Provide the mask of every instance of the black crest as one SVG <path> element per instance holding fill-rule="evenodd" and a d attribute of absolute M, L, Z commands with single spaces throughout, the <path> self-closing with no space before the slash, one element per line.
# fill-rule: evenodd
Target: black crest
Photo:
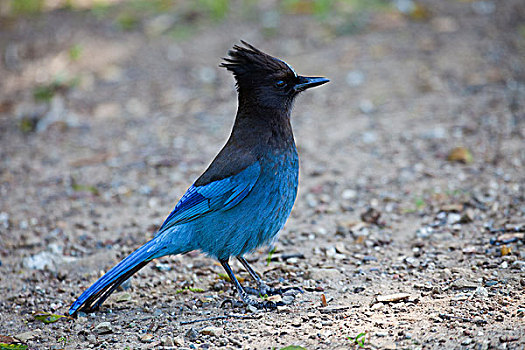
<path fill-rule="evenodd" d="M 295 73 L 288 64 L 259 50 L 250 44 L 241 40 L 241 43 L 245 46 L 234 45 L 233 49 L 228 52 L 229 58 L 224 58 L 224 62 L 219 66 L 223 67 L 232 72 L 238 81 L 243 79 L 246 75 L 259 75 L 278 76 L 280 75 L 285 76 L 289 74 L 295 75 Z"/>

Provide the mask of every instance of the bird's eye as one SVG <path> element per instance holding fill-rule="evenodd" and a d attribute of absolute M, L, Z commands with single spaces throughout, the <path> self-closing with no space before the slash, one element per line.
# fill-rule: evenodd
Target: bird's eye
<path fill-rule="evenodd" d="M 281 88 L 285 86 L 287 84 L 284 81 L 280 80 L 276 82 L 275 85 L 276 87 Z"/>

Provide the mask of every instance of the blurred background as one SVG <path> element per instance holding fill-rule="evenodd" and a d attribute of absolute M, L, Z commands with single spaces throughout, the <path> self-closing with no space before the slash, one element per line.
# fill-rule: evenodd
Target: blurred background
<path fill-rule="evenodd" d="M 71 337 L 70 344 L 111 342 L 137 345 L 136 336 L 112 334 L 102 338 L 81 332 L 97 325 L 93 318 L 78 330 L 73 322 L 42 326 L 29 316 L 39 308 L 60 314 L 97 276 L 152 235 L 187 188 L 206 167 L 228 137 L 236 109 L 235 85 L 231 74 L 218 66 L 228 50 L 242 39 L 292 65 L 299 74 L 329 77 L 330 83 L 299 96 L 292 119 L 301 161 L 299 198 L 272 256 L 263 248 L 251 257 L 268 280 L 284 279 L 313 291 L 323 290 L 329 300 L 358 310 L 313 331 L 306 320 L 281 337 L 249 321 L 238 321 L 250 336 L 237 341 L 258 347 L 284 345 L 299 337 L 315 348 L 345 348 L 347 339 L 339 337 L 341 327 L 359 335 L 365 325 L 370 332 L 388 332 L 376 338 L 379 349 L 412 346 L 415 338 L 428 348 L 490 343 L 497 347 L 511 340 L 525 309 L 523 295 L 514 292 L 524 286 L 525 257 L 523 253 L 525 160 L 525 3 L 521 0 L 280 0 L 194 0 L 0 0 L 0 294 L 7 296 L 0 303 L 0 335 L 33 332 L 27 344 L 59 344 L 59 337 Z M 223 294 L 232 290 L 217 277 L 221 269 L 210 259 L 194 254 L 167 259 L 140 272 L 132 304 L 128 299 L 108 305 L 119 310 L 113 326 L 124 327 L 139 313 L 146 318 L 159 310 L 166 315 L 177 306 L 189 320 L 204 312 L 219 313 Z M 383 309 L 368 311 L 369 299 L 380 292 L 416 292 L 424 302 L 407 309 L 408 324 L 387 320 L 398 311 Z M 438 289 L 461 277 L 489 296 L 467 307 L 458 300 L 458 291 Z M 485 316 L 489 326 L 435 324 L 436 332 L 428 334 L 429 315 L 443 313 L 465 319 Z M 184 336 L 187 329 L 161 317 L 159 331 L 143 330 L 159 343 L 167 333 Z M 318 312 L 314 300 L 292 311 L 297 314 Z M 270 320 L 287 330 L 294 314 Z M 206 297 L 187 291 L 187 286 L 205 290 Z M 138 323 L 129 330 L 143 332 Z M 205 336 L 201 341 L 219 346 Z M 317 294 L 307 294 L 303 298 L 318 298 Z"/>

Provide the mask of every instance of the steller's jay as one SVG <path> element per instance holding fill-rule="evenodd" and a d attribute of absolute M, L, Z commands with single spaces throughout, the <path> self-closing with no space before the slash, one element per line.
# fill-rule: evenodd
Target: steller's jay
<path fill-rule="evenodd" d="M 298 156 L 290 122 L 290 117 L 294 99 L 303 90 L 329 82 L 327 78 L 298 76 L 287 63 L 262 52 L 242 40 L 243 46 L 235 45 L 221 66 L 232 72 L 237 82 L 238 98 L 238 110 L 230 138 L 208 168 L 186 192 L 166 219 L 154 238 L 135 251 L 111 269 L 84 292 L 71 306 L 68 314 L 75 315 L 80 311 L 89 312 L 95 311 L 117 287 L 155 258 L 199 250 L 216 259 L 220 262 L 235 286 L 243 302 L 258 308 L 276 307 L 271 301 L 259 302 L 248 297 L 249 288 L 243 288 L 236 278 L 228 263 L 230 257 L 235 256 L 255 280 L 261 294 L 270 294 L 275 291 L 266 285 L 243 257 L 244 254 L 271 242 L 288 218 L 296 198 L 298 182 Z"/>

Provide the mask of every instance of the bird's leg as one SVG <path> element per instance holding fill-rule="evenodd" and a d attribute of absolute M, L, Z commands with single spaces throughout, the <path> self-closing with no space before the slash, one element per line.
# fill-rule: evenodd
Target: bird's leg
<path fill-rule="evenodd" d="M 254 295 L 262 295 L 262 296 L 266 295 L 268 296 L 277 294 L 282 295 L 288 291 L 294 291 L 302 293 L 303 291 L 299 288 L 295 287 L 283 288 L 274 288 L 270 287 L 263 281 L 255 270 L 248 264 L 247 260 L 243 257 L 236 257 L 239 261 L 244 267 L 250 275 L 256 282 L 258 289 L 256 290 L 252 288 L 246 287 L 245 290 L 248 293 Z"/>
<path fill-rule="evenodd" d="M 257 290 L 247 287 L 245 290 L 249 293 L 255 295 L 272 295 L 276 293 L 272 293 L 272 288 L 267 285 L 260 277 L 258 273 L 250 266 L 244 257 L 237 257 L 238 261 L 243 265 L 246 270 L 255 281 L 257 285 Z"/>
<path fill-rule="evenodd" d="M 277 304 L 271 301 L 266 300 L 262 302 L 259 302 L 251 299 L 248 294 L 244 289 L 235 276 L 230 266 L 229 267 L 228 259 L 223 260 L 219 260 L 233 284 L 234 284 L 244 304 L 253 306 L 259 309 L 276 309 Z"/>

